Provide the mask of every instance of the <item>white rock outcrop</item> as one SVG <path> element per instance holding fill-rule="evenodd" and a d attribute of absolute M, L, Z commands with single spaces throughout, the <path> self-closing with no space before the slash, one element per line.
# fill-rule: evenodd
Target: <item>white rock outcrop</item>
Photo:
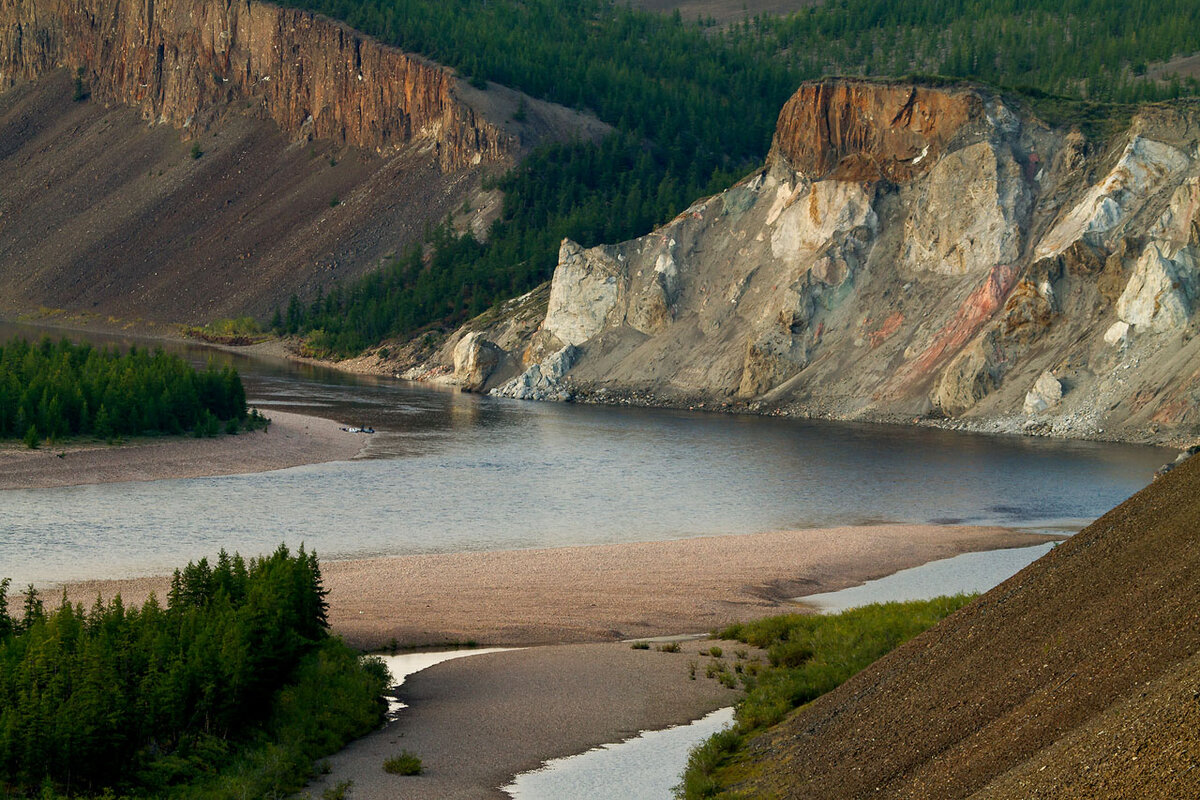
<path fill-rule="evenodd" d="M 829 180 L 811 184 L 806 187 L 802 183 L 793 193 L 785 183 L 780 188 L 782 201 L 777 197 L 778 213 L 774 207 L 768 216 L 769 224 L 774 223 L 771 239 L 771 255 L 788 263 L 795 263 L 812 256 L 838 233 L 852 230 L 861 226 L 876 230 L 877 216 L 872 208 L 870 199 L 861 184 Z"/>
<path fill-rule="evenodd" d="M 1029 196 L 1019 166 L 1008 153 L 1000 155 L 990 142 L 980 142 L 945 156 L 913 190 L 910 201 L 914 209 L 906 226 L 903 262 L 909 271 L 927 271 L 948 275 L 967 275 L 985 272 L 996 265 L 1015 262 L 1021 254 L 1022 236 L 1020 222 L 1028 214 Z"/>
<path fill-rule="evenodd" d="M 564 239 L 560 246 L 559 259 L 553 277 L 547 314 L 542 329 L 554 335 L 562 344 L 573 345 L 581 344 L 602 330 L 624 295 L 625 271 L 616 259 L 609 256 L 603 247 L 585 249 L 569 239 Z"/>
<path fill-rule="evenodd" d="M 1185 154 L 1166 144 L 1135 135 L 1126 147 L 1116 164 L 1101 182 L 1092 187 L 1083 198 L 1039 243 L 1034 256 L 1039 259 L 1058 255 L 1087 234 L 1101 235 L 1118 227 L 1121 222 L 1141 208 L 1145 201 L 1169 179 L 1186 169 L 1190 162 Z"/>
<path fill-rule="evenodd" d="M 1124 344 L 1128 339 L 1130 328 L 1129 323 L 1119 320 L 1109 327 L 1106 331 L 1103 338 L 1106 343 L 1114 346 Z"/>
<path fill-rule="evenodd" d="M 1188 247 L 1174 252 L 1172 246 L 1163 242 L 1150 242 L 1140 257 L 1122 295 L 1117 300 L 1116 308 L 1119 319 L 1139 329 L 1163 332 L 1181 329 L 1187 324 L 1199 283 L 1195 259 Z"/>
<path fill-rule="evenodd" d="M 567 401 L 571 399 L 571 393 L 561 385 L 562 378 L 567 374 L 578 358 L 579 350 L 572 345 L 568 345 L 525 370 L 522 374 L 491 391 L 492 395 L 524 400 L 545 400 Z"/>
<path fill-rule="evenodd" d="M 1061 400 L 1063 395 L 1061 382 L 1048 371 L 1044 371 L 1038 378 L 1033 387 L 1026 395 L 1024 402 L 1024 411 L 1026 415 L 1032 415 L 1041 412 L 1058 404 Z"/>

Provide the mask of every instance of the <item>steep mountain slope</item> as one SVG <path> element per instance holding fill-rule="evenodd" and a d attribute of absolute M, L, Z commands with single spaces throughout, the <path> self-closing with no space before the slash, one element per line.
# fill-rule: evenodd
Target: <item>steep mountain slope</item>
<path fill-rule="evenodd" d="M 1200 796 L 1200 624 L 1196 577 L 1200 568 L 1200 459 L 1191 459 L 986 595 L 803 709 L 754 742 L 744 761 L 730 770 L 728 787 L 754 797 L 887 798 L 1179 798 Z"/>
<path fill-rule="evenodd" d="M 1196 106 L 1145 106 L 1121 135 L 1102 148 L 1078 132 L 1050 128 L 1012 100 L 977 86 L 941 87 L 843 80 L 804 84 L 782 109 L 767 166 L 720 195 L 702 200 L 666 226 L 639 240 L 585 250 L 564 240 L 544 320 L 523 349 L 505 345 L 508 367 L 470 385 L 488 388 L 555 353 L 555 359 L 500 391 L 516 397 L 558 396 L 682 404 L 713 403 L 772 413 L 896 421 L 952 417 L 980 429 L 1121 438 L 1186 437 L 1197 431 L 1200 378 L 1195 310 L 1200 286 L 1196 265 L 1200 201 Z M 441 358 L 447 363 L 462 334 L 452 337 Z M 487 345 L 487 331 L 472 346 Z"/>
<path fill-rule="evenodd" d="M 0 0 L 0 254 L 6 278 L 0 291 L 0 309 L 20 310 L 39 305 L 178 321 L 205 321 L 221 314 L 266 313 L 274 303 L 369 269 L 476 196 L 483 173 L 503 171 L 539 140 L 594 135 L 605 128 L 595 121 L 494 85 L 485 92 L 468 86 L 440 66 L 386 46 L 320 16 L 259 3 L 227 3 L 220 0 L 170 0 L 149 4 L 115 0 Z M 90 94 L 89 102 L 73 102 L 73 95 Z M 190 157 L 193 142 L 204 155 Z"/>

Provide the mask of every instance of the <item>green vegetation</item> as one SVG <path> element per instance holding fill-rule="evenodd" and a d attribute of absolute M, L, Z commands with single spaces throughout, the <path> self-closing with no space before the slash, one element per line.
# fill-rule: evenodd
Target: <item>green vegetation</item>
<path fill-rule="evenodd" d="M 313 355 L 351 355 L 386 338 L 459 323 L 550 278 L 561 238 L 569 237 L 586 246 L 628 239 L 670 219 L 699 197 L 719 191 L 763 161 L 779 109 L 801 80 L 832 74 L 873 76 L 942 75 L 1022 88 L 1049 111 L 1071 105 L 1088 115 L 1087 133 L 1104 132 L 1122 112 L 1105 105 L 1200 94 L 1196 80 L 1151 81 L 1146 76 L 1147 63 L 1200 50 L 1200 6 L 1191 0 L 1154 0 L 1143 5 L 1116 0 L 918 0 L 902 3 L 862 0 L 817 3 L 786 16 L 759 16 L 721 30 L 710 21 L 642 12 L 612 0 L 303 0 L 302 5 L 342 20 L 385 41 L 455 67 L 477 87 L 492 80 L 568 106 L 592 111 L 617 130 L 601 143 L 547 144 L 496 184 L 505 194 L 504 208 L 485 245 L 442 228 L 429 232 L 427 257 L 411 251 L 377 274 L 294 305 L 275 330 L 304 336 Z"/>
<path fill-rule="evenodd" d="M 214 567 L 204 559 L 175 572 L 166 609 L 152 596 L 139 608 L 126 608 L 118 596 L 106 604 L 98 600 L 89 612 L 64 600 L 56 611 L 47 612 L 32 586 L 26 593 L 21 617 L 9 617 L 4 596 L 8 581 L 0 582 L 0 794 L 17 797 L 98 796 L 216 798 L 277 797 L 296 791 L 311 773 L 314 761 L 379 725 L 385 709 L 381 696 L 389 677 L 379 659 L 363 659 L 327 632 L 325 593 L 316 556 L 301 549 L 294 555 L 282 546 L 269 556 L 248 561 L 221 552 Z"/>
<path fill-rule="evenodd" d="M 214 343 L 241 346 L 261 341 L 269 337 L 253 317 L 247 315 L 235 318 L 222 318 L 201 326 L 186 327 L 183 332 L 190 337 Z"/>
<path fill-rule="evenodd" d="M 16 337 L 0 347 L 0 439 L 17 438 L 34 448 L 41 437 L 56 440 L 73 436 L 94 436 L 105 440 L 120 436 L 193 431 L 197 435 L 215 435 L 221 424 L 233 420 L 245 428 L 265 427 L 267 420 L 260 415 L 247 413 L 244 387 L 232 366 L 198 371 L 178 356 L 132 347 L 125 353 L 62 340 L 55 344 L 48 337 L 35 344 Z"/>
<path fill-rule="evenodd" d="M 85 67 L 78 67 L 74 78 L 73 102 L 80 102 L 90 98 L 90 92 L 84 81 L 86 73 Z"/>
<path fill-rule="evenodd" d="M 404 750 L 398 755 L 384 761 L 383 768 L 388 773 L 405 776 L 410 776 L 422 774 L 422 763 L 419 757 L 407 750 Z"/>
<path fill-rule="evenodd" d="M 201 148 L 199 142 L 194 142 L 189 152 L 190 157 L 194 160 L 197 160 L 203 156 L 204 152 Z"/>
<path fill-rule="evenodd" d="M 715 634 L 721 639 L 736 640 L 766 650 L 770 666 L 760 668 L 752 660 L 738 673 L 748 693 L 736 706 L 734 727 L 717 734 L 692 751 L 682 783 L 676 789 L 676 795 L 687 800 L 721 796 L 721 771 L 735 762 L 746 739 L 783 720 L 788 713 L 836 687 L 879 658 L 973 600 L 973 596 L 959 595 L 926 601 L 876 604 L 833 615 L 786 615 L 731 626 Z M 706 674 L 730 687 L 736 679 L 723 662 L 712 661 Z"/>

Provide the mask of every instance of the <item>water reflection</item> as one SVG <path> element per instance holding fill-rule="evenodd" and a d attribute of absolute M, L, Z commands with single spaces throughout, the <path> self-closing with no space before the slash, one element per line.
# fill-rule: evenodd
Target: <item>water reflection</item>
<path fill-rule="evenodd" d="M 954 520 L 965 523 L 1018 525 L 1040 529 L 1081 526 L 1146 484 L 1167 455 L 1153 448 L 1007 437 L 984 437 L 913 428 L 819 423 L 670 411 L 524 403 L 222 352 L 190 344 L 169 345 L 193 360 L 227 359 L 242 372 L 251 400 L 264 407 L 311 413 L 377 429 L 361 459 L 259 474 L 0 493 L 0 573 L 21 582 L 157 573 L 223 547 L 249 554 L 303 541 L 326 558 L 607 543 L 865 522 Z"/>

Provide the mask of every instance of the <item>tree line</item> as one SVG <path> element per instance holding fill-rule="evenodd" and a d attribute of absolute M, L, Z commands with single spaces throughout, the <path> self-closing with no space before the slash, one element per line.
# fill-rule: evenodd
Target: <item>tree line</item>
<path fill-rule="evenodd" d="M 6 596 L 9 580 L 0 581 L 0 792 L 7 796 L 55 796 L 210 797 L 279 796 L 297 790 L 311 773 L 313 759 L 333 751 L 382 722 L 386 670 L 378 660 L 363 661 L 327 632 L 325 591 L 316 554 L 279 547 L 272 555 L 250 560 L 220 552 L 214 565 L 203 559 L 175 572 L 165 608 L 153 595 L 139 607 L 126 607 L 119 596 L 86 609 L 63 600 L 50 612 L 32 586 L 26 591 L 19 614 L 10 616 Z"/>
<path fill-rule="evenodd" d="M 721 29 L 708 20 L 647 13 L 610 0 L 300 0 L 301 5 L 344 21 L 391 44 L 453 66 L 479 86 L 489 79 L 542 98 L 595 113 L 617 130 L 601 143 L 546 144 L 496 183 L 506 194 L 502 213 L 484 244 L 441 227 L 429 233 L 423 258 L 409 251 L 381 272 L 345 286 L 327 286 L 318 298 L 296 298 L 272 320 L 275 331 L 303 334 L 314 355 L 350 355 L 384 339 L 456 324 L 551 277 L 563 236 L 587 246 L 633 238 L 668 220 L 702 196 L 723 190 L 764 159 L 780 107 L 800 81 L 828 74 L 891 76 L 921 73 L 973 79 L 1068 98 L 1108 102 L 1156 100 L 1200 93 L 1195 79 L 1156 81 L 1146 78 L 1147 64 L 1200 50 L 1200 6 L 1189 0 L 1152 0 L 1141 5 L 1114 0 L 912 0 L 828 0 L 783 16 L 760 15 Z"/>
<path fill-rule="evenodd" d="M 127 352 L 44 338 L 35 344 L 18 337 L 0 345 L 0 438 L 24 438 L 32 446 L 45 437 L 54 440 L 74 436 L 94 436 L 100 438 L 157 433 L 215 435 L 221 421 L 231 433 L 243 425 L 255 427 L 267 424 L 259 414 L 248 415 L 244 388 L 236 369 L 211 365 L 199 371 L 179 356 L 132 346 Z"/>

